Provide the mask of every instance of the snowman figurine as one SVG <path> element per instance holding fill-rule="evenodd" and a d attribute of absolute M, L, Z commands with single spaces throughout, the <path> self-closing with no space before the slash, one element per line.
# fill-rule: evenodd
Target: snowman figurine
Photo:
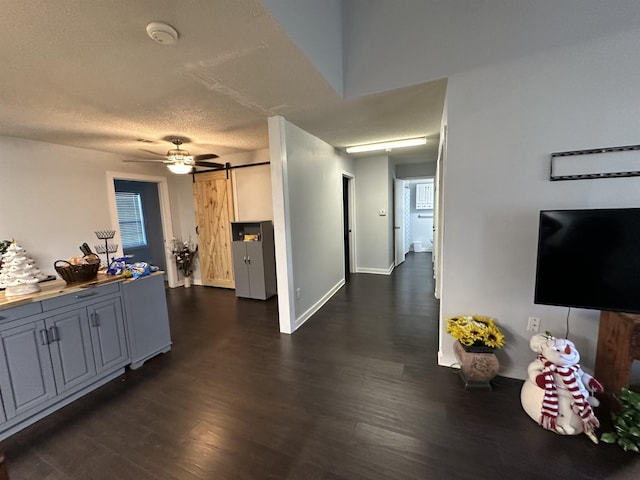
<path fill-rule="evenodd" d="M 595 443 L 599 443 L 594 432 L 599 426 L 599 422 L 593 411 L 593 407 L 599 406 L 599 401 L 591 394 L 604 391 L 602 385 L 594 378 L 582 370 L 579 365 L 580 354 L 571 340 L 555 338 L 549 335 L 540 334 L 532 336 L 529 347 L 539 356 L 528 366 L 528 378 L 521 389 L 521 403 L 526 413 L 544 428 L 565 435 L 577 435 L 584 432 Z"/>

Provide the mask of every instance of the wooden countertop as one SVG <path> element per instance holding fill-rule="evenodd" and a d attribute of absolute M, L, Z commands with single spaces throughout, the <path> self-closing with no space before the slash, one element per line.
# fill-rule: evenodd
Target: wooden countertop
<path fill-rule="evenodd" d="M 121 275 L 109 275 L 99 272 L 97 278 L 88 282 L 69 285 L 62 279 L 58 279 L 40 283 L 41 291 L 25 295 L 6 297 L 3 291 L 0 291 L 0 310 L 11 308 L 18 306 L 80 291 L 90 288 L 113 282 L 118 282 L 135 281 L 130 277 L 125 277 Z M 150 274 L 155 275 L 163 274 L 165 272 L 160 271 Z"/>

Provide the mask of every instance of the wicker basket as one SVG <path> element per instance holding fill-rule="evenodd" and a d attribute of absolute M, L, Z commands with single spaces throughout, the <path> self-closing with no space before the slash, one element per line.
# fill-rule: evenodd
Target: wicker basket
<path fill-rule="evenodd" d="M 58 260 L 54 263 L 54 267 L 57 272 L 67 284 L 71 284 L 87 282 L 96 278 L 97 278 L 97 273 L 100 266 L 100 261 L 95 254 L 85 257 L 88 263 L 78 265 L 74 265 L 64 260 Z"/>

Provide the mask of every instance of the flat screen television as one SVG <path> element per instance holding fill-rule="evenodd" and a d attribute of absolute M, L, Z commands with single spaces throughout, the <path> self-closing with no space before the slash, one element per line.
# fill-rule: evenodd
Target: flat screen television
<path fill-rule="evenodd" d="M 635 313 L 640 313 L 640 207 L 619 209 L 546 210 L 540 213 L 537 265 L 534 303 L 540 304 Z"/>

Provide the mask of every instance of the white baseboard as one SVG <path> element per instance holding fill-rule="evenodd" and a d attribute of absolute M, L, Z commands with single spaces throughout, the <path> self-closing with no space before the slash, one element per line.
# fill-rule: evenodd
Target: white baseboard
<path fill-rule="evenodd" d="M 391 275 L 392 272 L 395 267 L 396 266 L 392 263 L 388 269 L 367 268 L 363 267 L 361 267 L 357 268 L 355 273 L 380 274 L 378 275 Z"/>
<path fill-rule="evenodd" d="M 308 309 L 299 317 L 295 320 L 294 325 L 293 331 L 297 330 L 301 326 L 327 302 L 341 287 L 345 285 L 345 281 L 346 280 L 342 279 L 335 285 L 324 295 L 314 304 Z"/>

